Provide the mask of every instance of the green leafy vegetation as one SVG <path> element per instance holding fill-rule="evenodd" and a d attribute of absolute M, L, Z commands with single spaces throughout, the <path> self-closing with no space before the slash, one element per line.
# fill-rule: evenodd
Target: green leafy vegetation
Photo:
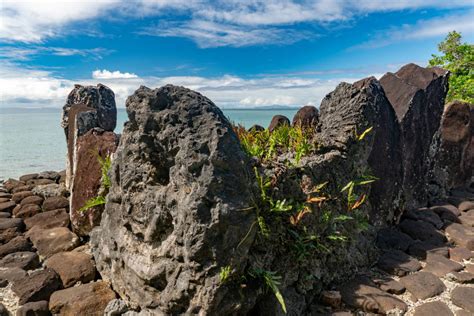
<path fill-rule="evenodd" d="M 227 282 L 231 274 L 232 269 L 231 266 L 223 266 L 225 267 L 221 267 L 220 274 L 219 273 L 220 278 L 220 282 L 223 283 Z"/>
<path fill-rule="evenodd" d="M 288 153 L 293 153 L 294 164 L 298 164 L 302 158 L 317 149 L 313 144 L 312 140 L 314 135 L 314 129 L 297 126 L 293 126 L 284 125 L 277 128 L 271 133 L 267 130 L 259 131 L 248 131 L 243 127 L 239 125 L 233 127 L 240 140 L 242 148 L 249 156 L 258 158 L 263 161 L 270 161 L 277 155 Z"/>
<path fill-rule="evenodd" d="M 86 201 L 85 205 L 78 210 L 81 212 L 82 212 L 94 207 L 101 205 L 104 205 L 106 202 L 105 197 L 101 196 L 97 196 Z"/>
<path fill-rule="evenodd" d="M 283 297 L 278 287 L 280 284 L 281 277 L 274 272 L 258 268 L 249 271 L 249 275 L 254 278 L 262 280 L 267 287 L 269 289 L 273 292 L 281 307 L 285 314 L 287 313 L 286 305 Z"/>
<path fill-rule="evenodd" d="M 266 131 L 247 131 L 239 125 L 235 129 L 239 137 L 243 150 L 250 156 L 258 158 L 254 167 L 254 176 L 256 187 L 252 198 L 254 205 L 250 208 L 256 211 L 256 219 L 237 248 L 250 236 L 252 231 L 257 227 L 257 243 L 273 243 L 281 247 L 279 251 L 288 253 L 303 267 L 317 255 L 329 255 L 350 242 L 354 236 L 369 227 L 367 215 L 362 206 L 366 201 L 370 186 L 376 179 L 367 172 L 343 185 L 336 182 L 329 185 L 328 181 L 303 188 L 303 183 L 300 178 L 301 168 L 298 164 L 302 157 L 317 154 L 319 149 L 314 145 L 315 133 L 298 127 L 283 126 L 270 133 Z M 286 314 L 285 301 L 279 289 L 281 278 L 278 274 L 278 267 L 261 265 L 254 262 L 247 267 L 242 279 L 248 281 L 247 276 L 264 282 L 266 288 L 272 291 Z M 279 176 L 285 174 L 283 180 L 291 182 L 296 179 L 302 190 L 296 189 L 297 194 L 287 193 L 280 187 Z M 374 129 L 370 127 L 360 133 L 354 132 L 354 139 L 358 142 L 363 142 Z M 292 163 L 286 164 L 276 159 L 280 154 L 291 158 Z M 221 280 L 226 278 L 226 271 L 221 269 Z"/>
<path fill-rule="evenodd" d="M 443 55 L 433 55 L 429 62 L 429 66 L 438 66 L 448 70 L 451 72 L 449 80 L 449 89 L 447 97 L 447 101 L 451 101 L 456 99 L 474 103 L 474 45 L 461 42 L 462 38 L 461 34 L 455 31 L 451 31 L 447 36 L 444 41 L 438 44 L 438 49 Z"/>
<path fill-rule="evenodd" d="M 101 168 L 101 176 L 102 174 L 101 181 L 101 186 L 105 189 L 109 189 L 111 185 L 111 181 L 108 175 L 108 171 L 110 170 L 111 166 L 111 157 L 112 156 L 108 155 L 104 157 L 100 156 L 97 152 L 97 158 L 100 164 Z"/>

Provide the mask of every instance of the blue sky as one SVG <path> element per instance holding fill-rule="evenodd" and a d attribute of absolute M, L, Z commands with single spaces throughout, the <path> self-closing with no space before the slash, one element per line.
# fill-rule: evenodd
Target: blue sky
<path fill-rule="evenodd" d="M 395 71 L 403 64 L 410 62 L 425 65 L 431 54 L 436 52 L 436 45 L 451 30 L 461 31 L 465 41 L 474 42 L 474 1 L 396 0 L 392 1 L 360 0 L 325 0 L 303 1 L 276 0 L 258 1 L 150 0 L 40 1 L 3 0 L 0 5 L 0 107 L 60 107 L 74 83 L 93 84 L 100 82 L 109 86 L 116 92 L 118 107 L 124 107 L 126 97 L 141 85 L 156 87 L 169 83 L 183 85 L 201 92 L 222 107 L 247 107 L 273 105 L 301 106 L 307 104 L 319 105 L 320 100 L 341 81 L 352 81 L 370 75 L 379 76 L 388 71 Z"/>

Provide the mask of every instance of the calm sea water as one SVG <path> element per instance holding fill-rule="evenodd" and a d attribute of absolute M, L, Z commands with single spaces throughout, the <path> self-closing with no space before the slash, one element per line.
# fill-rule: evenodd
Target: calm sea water
<path fill-rule="evenodd" d="M 66 146 L 64 133 L 60 125 L 61 109 L 0 109 L 0 181 L 11 177 L 16 178 L 24 174 L 48 170 L 61 170 L 65 168 Z M 276 110 L 253 110 L 229 109 L 223 111 L 226 116 L 235 123 L 239 123 L 248 128 L 254 124 L 258 124 L 267 127 L 273 116 L 277 114 L 285 115 L 291 120 L 297 110 L 280 109 Z M 124 109 L 119 109 L 116 132 L 121 133 L 124 123 L 128 118 Z"/>

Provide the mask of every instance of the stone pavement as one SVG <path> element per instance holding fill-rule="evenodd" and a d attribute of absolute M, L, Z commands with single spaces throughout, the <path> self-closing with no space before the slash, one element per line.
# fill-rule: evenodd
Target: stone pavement
<path fill-rule="evenodd" d="M 377 245 L 381 251 L 380 259 L 370 271 L 362 272 L 349 281 L 334 287 L 333 291 L 324 291 L 321 296 L 321 304 L 314 308 L 313 315 L 370 315 L 377 314 L 427 316 L 461 316 L 474 315 L 474 190 L 453 190 L 447 201 L 437 203 L 429 207 L 406 212 L 398 225 L 378 231 Z"/>
<path fill-rule="evenodd" d="M 115 298 L 115 294 L 107 283 L 99 279 L 95 264 L 88 245 L 70 230 L 69 201 L 64 183 L 65 173 L 46 172 L 38 174 L 23 175 L 18 181 L 11 179 L 0 185 L 0 315 L 49 315 L 53 314 L 70 315 L 103 315 L 105 308 L 109 301 Z"/>

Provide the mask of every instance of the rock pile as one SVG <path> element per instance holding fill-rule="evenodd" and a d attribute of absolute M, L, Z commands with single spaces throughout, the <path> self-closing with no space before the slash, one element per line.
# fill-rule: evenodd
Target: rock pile
<path fill-rule="evenodd" d="M 115 294 L 106 282 L 98 280 L 94 260 L 87 245 L 81 246 L 81 240 L 70 230 L 69 209 L 69 202 L 64 190 L 65 172 L 46 172 L 46 173 L 23 175 L 19 180 L 9 179 L 0 188 L 0 215 L 0 295 L 2 299 L 0 307 L 18 315 L 48 315 L 52 314 L 71 315 L 101 315 L 109 301 L 115 298 Z"/>
<path fill-rule="evenodd" d="M 332 296 L 340 294 L 342 301 L 335 305 L 329 304 L 326 298 L 327 294 L 323 292 L 320 299 L 321 304 L 313 306 L 313 315 L 348 315 L 359 312 L 384 314 L 431 315 L 474 315 L 474 232 L 474 190 L 454 190 L 448 195 L 455 196 L 463 202 L 459 203 L 440 202 L 430 207 L 413 210 L 404 214 L 400 224 L 393 227 L 383 229 L 378 232 L 377 245 L 381 250 L 382 254 L 375 267 L 337 286 L 339 291 L 333 291 Z"/>

